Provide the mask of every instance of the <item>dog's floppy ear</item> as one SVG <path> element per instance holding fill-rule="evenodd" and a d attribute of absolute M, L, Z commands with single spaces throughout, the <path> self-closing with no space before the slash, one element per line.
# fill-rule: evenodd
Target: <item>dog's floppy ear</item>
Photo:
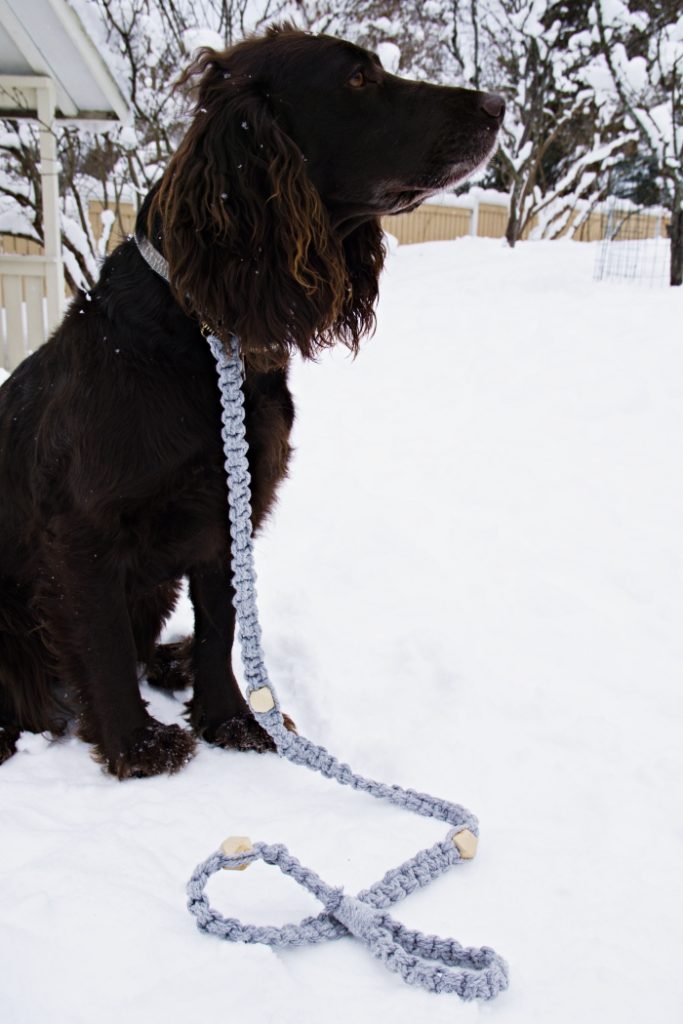
<path fill-rule="evenodd" d="M 260 370 L 283 365 L 294 347 L 307 357 L 339 336 L 355 349 L 359 334 L 348 321 L 353 284 L 349 277 L 345 247 L 332 231 L 319 195 L 307 176 L 305 158 L 272 113 L 266 89 L 249 52 L 250 42 L 223 53 L 204 49 L 180 81 L 198 79 L 196 107 L 191 125 L 168 166 L 150 210 L 149 224 L 160 227 L 163 250 L 169 264 L 171 283 L 176 299 L 187 312 L 197 315 L 222 332 L 232 331 L 239 335 L 245 357 Z"/>

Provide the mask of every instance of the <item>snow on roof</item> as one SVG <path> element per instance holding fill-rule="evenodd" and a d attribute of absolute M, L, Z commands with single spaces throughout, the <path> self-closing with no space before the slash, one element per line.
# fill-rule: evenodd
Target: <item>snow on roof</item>
<path fill-rule="evenodd" d="M 77 3 L 71 5 L 65 0 L 0 0 L 0 75 L 47 76 L 55 82 L 57 111 L 59 117 L 78 120 L 129 120 L 130 110 L 124 87 L 107 59 L 106 42 L 89 21 L 87 31 L 79 14 L 83 14 L 83 7 Z M 0 113 L 28 114 L 12 106 L 11 96 L 0 94 Z"/>

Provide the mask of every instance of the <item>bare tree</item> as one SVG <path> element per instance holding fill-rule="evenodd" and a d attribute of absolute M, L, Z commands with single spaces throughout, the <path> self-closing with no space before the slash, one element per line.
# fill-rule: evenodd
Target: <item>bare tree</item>
<path fill-rule="evenodd" d="M 245 34 L 292 10 L 293 4 L 276 0 L 136 0 L 88 0 L 103 22 L 109 49 L 118 56 L 119 69 L 124 72 L 133 115 L 133 124 L 125 127 L 114 125 L 106 132 L 59 124 L 54 127 L 59 150 L 62 238 L 67 283 L 72 289 L 91 286 L 98 275 L 98 264 L 113 222 L 121 223 L 122 203 L 137 205 L 162 172 L 183 129 L 185 100 L 173 91 L 173 83 L 190 56 L 195 30 L 210 30 L 219 45 L 229 45 Z M 42 202 L 38 146 L 38 128 L 35 123 L 4 120 L 0 134 L 0 230 L 42 244 Z M 90 215 L 91 200 L 99 200 L 108 211 L 101 226 L 94 230 Z"/>
<path fill-rule="evenodd" d="M 480 30 L 491 83 L 507 100 L 507 113 L 494 166 L 501 184 L 510 192 L 510 209 L 505 238 L 512 247 L 524 235 L 555 238 L 570 228 L 575 231 L 583 218 L 576 213 L 581 205 L 585 214 L 607 189 L 608 171 L 632 136 L 621 123 L 603 115 L 587 78 L 595 61 L 595 48 L 589 36 L 586 6 L 559 0 L 481 0 L 479 9 L 482 19 Z"/>

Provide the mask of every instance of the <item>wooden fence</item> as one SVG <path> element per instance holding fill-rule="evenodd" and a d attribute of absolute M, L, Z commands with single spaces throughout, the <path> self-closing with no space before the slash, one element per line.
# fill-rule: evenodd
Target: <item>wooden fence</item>
<path fill-rule="evenodd" d="M 493 202 L 477 198 L 476 193 L 462 197 L 462 205 L 456 205 L 451 201 L 448 206 L 427 203 L 411 213 L 383 218 L 383 226 L 388 233 L 394 235 L 401 244 L 411 244 L 430 241 L 455 239 L 469 235 L 481 237 L 504 238 L 508 217 L 507 203 L 502 200 Z M 661 213 L 635 210 L 625 218 L 620 234 L 620 238 L 637 239 L 661 237 L 665 235 L 669 219 Z M 573 236 L 577 241 L 601 241 L 605 236 L 608 214 L 605 210 L 595 210 L 583 221 Z M 569 219 L 564 235 L 570 234 L 578 216 L 575 212 Z M 533 230 L 537 223 L 533 219 L 524 238 Z"/>
<path fill-rule="evenodd" d="M 45 258 L 37 242 L 3 234 L 0 238 L 0 366 L 11 369 L 27 354 L 43 342 L 58 317 L 53 297 L 48 300 L 47 277 L 48 265 L 55 262 Z M 497 238 L 504 237 L 508 216 L 507 198 L 473 190 L 459 200 L 449 197 L 448 205 L 427 203 L 411 213 L 383 218 L 383 227 L 403 244 L 455 239 L 469 235 Z M 665 235 L 668 219 L 660 213 L 635 211 L 624 218 L 620 238 L 653 238 Z M 120 204 L 106 247 L 108 252 L 134 230 L 136 212 L 133 204 Z M 594 241 L 604 239 L 608 213 L 595 210 L 581 225 L 574 237 L 581 241 Z M 105 208 L 101 202 L 91 201 L 89 208 L 90 225 L 95 240 L 102 236 L 102 213 Z M 567 232 L 576 218 L 575 214 L 568 224 Z"/>
<path fill-rule="evenodd" d="M 462 198 L 461 203 L 451 200 L 447 206 L 428 202 L 413 212 L 383 218 L 383 226 L 388 233 L 394 235 L 401 244 L 411 244 L 430 241 L 455 239 L 469 235 L 498 238 L 504 237 L 508 217 L 506 201 L 479 201 L 476 193 Z"/>

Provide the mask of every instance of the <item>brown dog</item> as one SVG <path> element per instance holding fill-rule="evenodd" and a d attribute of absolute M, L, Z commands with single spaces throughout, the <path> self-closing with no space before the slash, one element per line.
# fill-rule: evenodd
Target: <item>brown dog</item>
<path fill-rule="evenodd" d="M 462 179 L 489 157 L 502 119 L 504 102 L 494 95 L 403 80 L 385 72 L 374 55 L 347 42 L 283 27 L 219 53 L 205 50 L 183 78 L 197 82 L 198 96 L 193 121 L 161 180 L 144 203 L 137 227 L 170 262 L 171 287 L 151 271 L 130 239 L 108 258 L 88 302 L 79 294 L 52 339 L 21 365 L 0 391 L 0 762 L 12 754 L 20 730 L 63 732 L 70 717 L 108 770 L 122 778 L 178 770 L 192 754 L 196 735 L 223 746 L 266 750 L 271 742 L 251 718 L 231 670 L 234 617 L 231 599 L 228 521 L 215 367 L 199 325 L 206 320 L 217 332 L 235 331 L 247 364 L 245 395 L 255 530 L 267 514 L 287 467 L 293 408 L 287 385 L 287 363 L 293 350 L 309 358 L 338 339 L 354 350 L 374 322 L 373 308 L 384 255 L 379 216 L 412 209 L 433 193 Z M 152 681 L 173 687 L 184 682 L 167 649 L 155 645 L 186 575 L 196 618 L 188 672 L 195 688 L 188 706 L 193 733 L 152 719 L 138 690 L 138 664 L 145 665 Z"/>

